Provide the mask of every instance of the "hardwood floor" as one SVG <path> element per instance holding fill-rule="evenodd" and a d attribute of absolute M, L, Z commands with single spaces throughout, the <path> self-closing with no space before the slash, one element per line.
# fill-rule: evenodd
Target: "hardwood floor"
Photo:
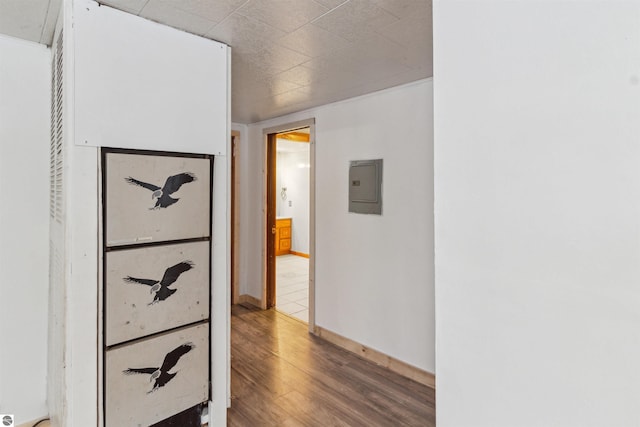
<path fill-rule="evenodd" d="M 237 305 L 232 307 L 231 334 L 231 407 L 228 411 L 228 426 L 264 426 L 435 426 L 435 391 L 425 386 L 391 372 L 314 336 L 307 333 L 307 325 L 274 310 L 260 311 Z"/>

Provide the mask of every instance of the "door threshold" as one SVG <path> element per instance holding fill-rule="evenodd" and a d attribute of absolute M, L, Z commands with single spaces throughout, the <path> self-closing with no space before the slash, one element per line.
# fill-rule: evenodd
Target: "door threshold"
<path fill-rule="evenodd" d="M 292 314 L 287 313 L 284 311 L 277 309 L 277 307 L 273 307 L 273 310 L 278 312 L 278 313 L 286 316 L 298 322 L 308 325 L 308 321 L 305 321 L 297 317 L 296 317 Z"/>

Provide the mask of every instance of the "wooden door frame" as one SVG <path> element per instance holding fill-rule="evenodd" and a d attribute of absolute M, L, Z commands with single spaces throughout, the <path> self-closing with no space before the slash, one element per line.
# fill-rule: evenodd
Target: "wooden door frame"
<path fill-rule="evenodd" d="M 276 253 L 275 249 L 276 225 L 276 179 L 277 149 L 276 133 L 270 133 L 266 135 L 267 140 L 266 155 L 266 204 L 265 208 L 266 216 L 266 234 L 265 238 L 266 244 L 266 288 L 263 294 L 263 303 L 266 309 L 275 307 L 276 299 L 275 288 L 276 290 Z"/>
<path fill-rule="evenodd" d="M 310 169 L 309 183 L 310 187 L 309 198 L 310 207 L 309 212 L 309 289 L 309 331 L 313 333 L 315 328 L 315 191 L 315 118 L 303 120 L 263 129 L 265 153 L 264 158 L 264 192 L 263 205 L 264 209 L 263 234 L 263 277 L 262 308 L 266 309 L 275 306 L 275 254 L 274 235 L 270 232 L 275 225 L 276 211 L 275 207 L 276 187 L 275 172 L 276 146 L 275 135 L 281 133 L 309 127 Z M 270 251 L 274 256 L 269 258 Z"/>

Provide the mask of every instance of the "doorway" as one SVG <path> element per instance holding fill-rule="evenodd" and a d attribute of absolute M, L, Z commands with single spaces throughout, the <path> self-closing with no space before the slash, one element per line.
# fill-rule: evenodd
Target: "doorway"
<path fill-rule="evenodd" d="M 266 308 L 274 308 L 283 313 L 308 323 L 311 331 L 314 323 L 313 314 L 314 291 L 313 282 L 313 250 L 315 236 L 313 222 L 314 191 L 313 178 L 313 163 L 314 153 L 313 122 L 271 130 L 266 134 L 267 146 L 266 178 L 267 185 L 266 210 L 266 283 L 265 292 Z"/>

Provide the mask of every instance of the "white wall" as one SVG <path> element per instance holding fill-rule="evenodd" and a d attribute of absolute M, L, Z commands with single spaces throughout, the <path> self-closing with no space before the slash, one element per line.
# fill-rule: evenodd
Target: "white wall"
<path fill-rule="evenodd" d="M 260 162 L 253 153 L 254 149 L 250 148 L 248 126 L 244 124 L 232 123 L 232 130 L 239 132 L 240 136 L 237 140 L 237 147 L 235 158 L 237 170 L 236 177 L 236 212 L 237 218 L 235 223 L 237 260 L 235 268 L 236 280 L 239 296 L 250 292 L 250 281 L 255 279 L 255 274 L 247 267 L 260 259 L 249 261 L 248 256 L 255 255 L 255 251 L 241 251 L 240 248 L 246 248 L 253 244 L 259 232 L 255 229 L 256 221 L 262 214 L 262 206 L 253 202 L 251 198 L 254 193 L 260 190 L 251 175 L 255 168 L 262 168 L 256 165 L 256 161 Z"/>
<path fill-rule="evenodd" d="M 309 145 L 294 142 L 290 144 L 301 145 L 307 149 L 303 151 L 287 152 L 277 152 L 276 182 L 277 217 L 292 218 L 291 243 L 291 250 L 305 254 L 309 254 L 309 194 L 310 190 L 309 175 L 310 154 Z M 281 198 L 281 191 L 283 186 L 287 188 L 285 201 Z M 276 143 L 281 144 L 280 140 Z"/>
<path fill-rule="evenodd" d="M 237 260 L 239 295 L 247 294 L 261 299 L 261 270 L 263 262 L 261 256 L 261 250 L 264 221 L 264 208 L 261 197 L 264 187 L 264 183 L 262 179 L 265 163 L 263 156 L 264 150 L 262 135 L 259 129 L 253 129 L 249 126 L 236 124 L 233 129 L 241 132 L 236 154 L 237 170 L 236 174 L 237 186 L 236 194 L 238 206 L 239 224 L 236 230 L 238 235 L 239 253 Z"/>
<path fill-rule="evenodd" d="M 251 273 L 245 290 L 256 298 L 262 298 L 262 253 L 264 230 L 262 208 L 264 201 L 264 128 L 316 117 L 316 324 L 327 329 L 430 372 L 435 371 L 435 355 L 433 254 L 432 83 L 430 79 L 248 126 L 250 142 L 243 153 L 248 159 L 243 165 L 242 176 L 249 184 L 251 195 L 243 209 L 255 212 L 242 226 L 252 230 L 251 240 L 243 246 L 242 267 Z M 348 168 L 350 160 L 384 158 L 383 216 L 348 214 Z"/>
<path fill-rule="evenodd" d="M 0 191 L 3 201 L 0 207 L 0 298 L 2 305 L 0 317 L 0 413 L 13 413 L 19 424 L 48 414 L 46 399 L 47 359 L 49 177 L 50 51 L 44 46 L 7 37 L 0 35 Z"/>
<path fill-rule="evenodd" d="M 450 426 L 639 426 L 640 418 L 640 167 L 640 2 L 561 2 L 469 0 L 434 3 L 436 285 L 438 426 Z"/>

